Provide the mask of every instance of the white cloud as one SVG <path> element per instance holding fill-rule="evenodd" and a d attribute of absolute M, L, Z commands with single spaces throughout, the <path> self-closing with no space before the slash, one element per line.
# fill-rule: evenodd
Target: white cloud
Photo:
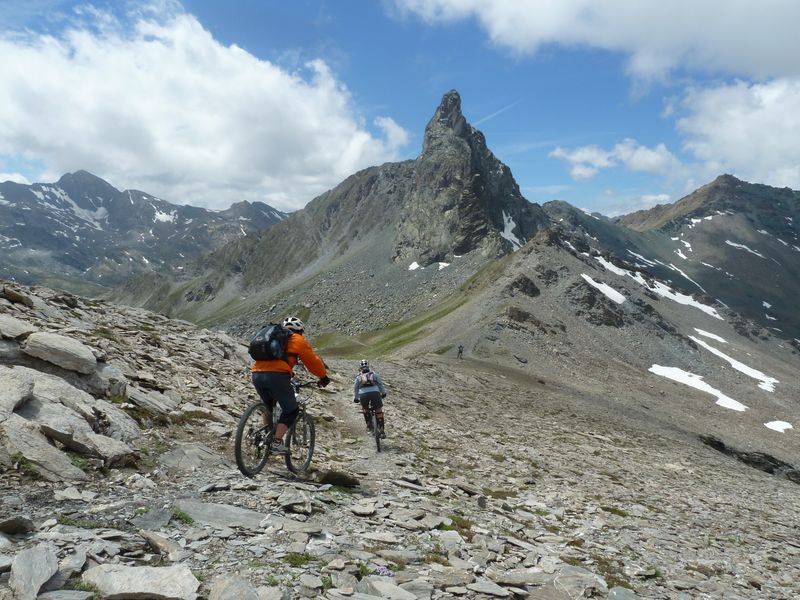
<path fill-rule="evenodd" d="M 614 167 L 622 165 L 632 171 L 669 174 L 680 168 L 680 161 L 661 143 L 652 148 L 645 147 L 632 139 L 625 139 L 609 150 L 605 150 L 595 145 L 579 147 L 573 150 L 569 150 L 559 147 L 552 151 L 549 156 L 562 159 L 569 163 L 571 177 L 576 180 L 585 180 L 594 177 L 600 169 Z"/>
<path fill-rule="evenodd" d="M 718 71 L 756 77 L 763 77 L 800 74 L 800 38 L 795 27 L 800 20 L 800 4 L 794 0 L 772 0 L 762 3 L 745 0 L 672 0 L 668 2 L 661 0 L 541 0 L 526 2 L 515 0 L 394 0 L 397 6 L 432 23 L 474 18 L 480 23 L 494 43 L 521 54 L 531 54 L 549 44 L 590 47 L 622 52 L 628 56 L 628 68 L 634 75 L 647 78 L 662 76 L 678 66 L 703 71 Z"/>
<path fill-rule="evenodd" d="M 704 163 L 709 174 L 732 173 L 746 180 L 800 189 L 800 78 L 780 78 L 764 83 L 739 82 L 708 88 L 691 90 L 686 96 L 682 105 L 686 115 L 678 120 L 678 128 L 685 136 L 685 148 Z"/>
<path fill-rule="evenodd" d="M 0 172 L 0 183 L 9 181 L 21 184 L 27 185 L 31 183 L 25 176 L 21 174 L 16 172 L 12 173 L 8 173 Z"/>
<path fill-rule="evenodd" d="M 217 208 L 238 200 L 262 200 L 282 209 L 295 209 L 362 167 L 397 159 L 409 134 L 389 117 L 375 118 L 376 135 L 367 129 L 347 90 L 322 60 L 312 61 L 293 73 L 236 47 L 221 45 L 193 16 L 174 10 L 175 5 L 166 1 L 165 10 L 137 17 L 126 27 L 107 14 L 84 10 L 81 19 L 57 37 L 25 32 L 0 32 L 0 156 L 32 158 L 47 165 L 42 177 L 54 179 L 64 172 L 86 168 L 119 187 L 135 187 L 173 201 Z"/>
<path fill-rule="evenodd" d="M 394 152 L 398 151 L 408 143 L 410 138 L 409 132 L 396 123 L 391 117 L 377 117 L 374 124 L 383 131 L 386 138 L 386 142 L 390 150 Z"/>

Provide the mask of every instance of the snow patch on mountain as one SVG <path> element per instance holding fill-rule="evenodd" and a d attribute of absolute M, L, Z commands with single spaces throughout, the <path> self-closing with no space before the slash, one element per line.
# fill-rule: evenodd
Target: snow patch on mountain
<path fill-rule="evenodd" d="M 619 268 L 600 256 L 594 258 L 609 270 L 619 275 L 628 276 L 644 287 L 657 294 L 670 299 L 678 303 L 694 307 L 719 320 L 724 320 L 713 307 L 700 303 L 691 296 L 674 291 L 666 285 L 656 280 L 648 281 L 638 271 L 634 273 L 625 269 Z"/>
<path fill-rule="evenodd" d="M 793 429 L 793 426 L 789 423 L 785 421 L 770 421 L 772 422 L 764 423 L 765 427 L 766 427 L 772 430 L 777 431 L 781 433 L 785 433 L 785 431 L 789 429 Z"/>
<path fill-rule="evenodd" d="M 698 334 L 722 343 L 728 343 L 725 339 L 717 335 L 703 330 L 698 328 L 694 328 Z"/>
<path fill-rule="evenodd" d="M 737 249 L 745 250 L 746 251 L 763 259 L 766 259 L 766 257 L 760 253 L 751 249 L 747 246 L 743 244 L 736 243 L 729 240 L 725 240 L 726 244 Z"/>
<path fill-rule="evenodd" d="M 658 375 L 686 385 L 710 394 L 717 398 L 716 404 L 728 409 L 741 412 L 746 410 L 747 406 L 727 396 L 704 381 L 702 376 L 688 372 L 676 367 L 670 367 L 653 364 L 648 371 Z"/>
<path fill-rule="evenodd" d="M 591 285 L 603 293 L 608 298 L 616 303 L 621 304 L 625 302 L 625 296 L 610 286 L 604 283 L 596 281 L 586 274 L 581 274 L 582 277 Z"/>
<path fill-rule="evenodd" d="M 505 211 L 502 211 L 502 215 L 504 223 L 504 230 L 499 235 L 510 242 L 515 250 L 519 249 L 522 246 L 522 242 L 513 234 L 513 230 L 517 227 L 511 215 L 507 215 Z"/>
<path fill-rule="evenodd" d="M 694 336 L 689 336 L 689 338 L 699 345 L 705 348 L 712 353 L 728 362 L 732 367 L 750 377 L 759 381 L 758 387 L 770 392 L 774 392 L 774 387 L 778 380 L 763 373 L 729 356 L 717 349 L 711 346 L 704 341 Z"/>

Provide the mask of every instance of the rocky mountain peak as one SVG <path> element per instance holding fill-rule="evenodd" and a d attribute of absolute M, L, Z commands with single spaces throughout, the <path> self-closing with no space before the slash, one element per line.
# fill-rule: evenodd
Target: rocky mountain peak
<path fill-rule="evenodd" d="M 447 137 L 451 136 L 464 137 L 473 131 L 471 126 L 467 122 L 461 111 L 461 99 L 459 93 L 455 90 L 451 90 L 444 95 L 433 116 L 426 127 L 423 145 L 423 155 L 431 151 L 442 137 Z"/>
<path fill-rule="evenodd" d="M 458 91 L 452 90 L 445 94 L 426 128 L 422 152 L 416 162 L 414 185 L 409 200 L 404 205 L 394 258 L 415 260 L 423 266 L 438 261 L 448 261 L 455 256 L 479 249 L 486 256 L 499 255 L 520 247 L 547 219 L 540 207 L 523 198 L 510 170 L 488 149 L 484 135 L 468 123 L 461 111 L 461 99 Z"/>
<path fill-rule="evenodd" d="M 64 174 L 58 181 L 56 185 L 81 204 L 80 200 L 84 198 L 89 198 L 110 200 L 119 195 L 120 191 L 101 178 L 84 170 L 79 170 L 72 173 Z"/>

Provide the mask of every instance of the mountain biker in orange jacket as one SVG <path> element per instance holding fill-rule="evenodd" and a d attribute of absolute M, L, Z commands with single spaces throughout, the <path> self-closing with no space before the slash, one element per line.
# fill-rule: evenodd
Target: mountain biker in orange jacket
<path fill-rule="evenodd" d="M 295 394 L 290 384 L 294 368 L 299 358 L 310 372 L 319 378 L 318 385 L 324 387 L 331 383 L 324 363 L 304 337 L 304 324 L 297 317 L 286 317 L 281 324 L 292 332 L 287 341 L 286 349 L 287 361 L 276 359 L 255 361 L 252 367 L 252 380 L 255 388 L 264 403 L 272 409 L 272 402 L 277 401 L 282 409 L 276 429 L 274 441 L 271 450 L 277 453 L 285 452 L 286 448 L 283 439 L 298 410 Z"/>

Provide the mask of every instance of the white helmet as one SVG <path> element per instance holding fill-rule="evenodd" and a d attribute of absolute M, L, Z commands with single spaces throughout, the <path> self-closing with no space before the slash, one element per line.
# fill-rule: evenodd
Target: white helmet
<path fill-rule="evenodd" d="M 291 331 L 299 333 L 304 333 L 304 325 L 302 321 L 296 317 L 290 316 L 283 319 L 282 326 Z"/>

